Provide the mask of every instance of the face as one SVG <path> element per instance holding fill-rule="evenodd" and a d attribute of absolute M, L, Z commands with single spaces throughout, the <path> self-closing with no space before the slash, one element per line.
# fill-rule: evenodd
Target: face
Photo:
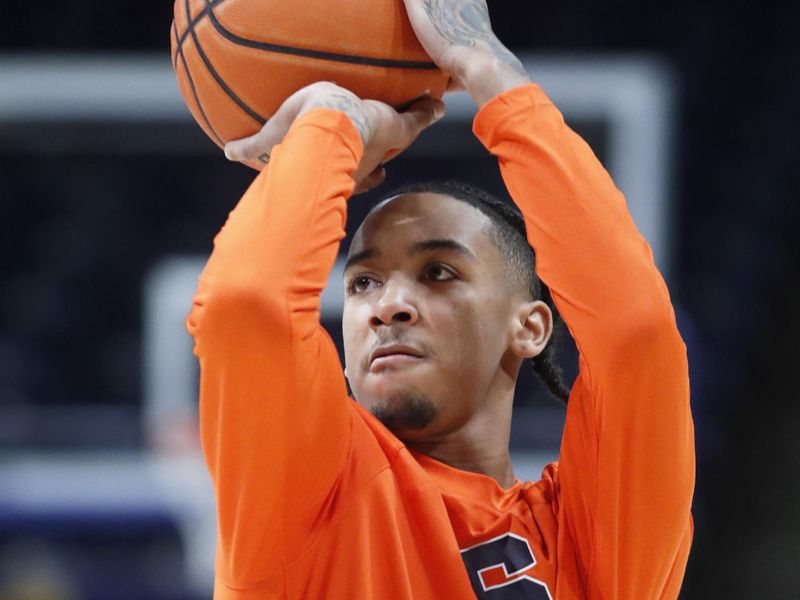
<path fill-rule="evenodd" d="M 374 413 L 403 440 L 423 439 L 452 431 L 464 425 L 486 400 L 502 371 L 513 327 L 515 294 L 509 292 L 502 254 L 486 234 L 491 222 L 483 213 L 467 204 L 447 196 L 426 193 L 400 196 L 390 199 L 371 212 L 353 238 L 345 274 L 345 305 L 343 317 L 346 374 L 356 400 Z"/>

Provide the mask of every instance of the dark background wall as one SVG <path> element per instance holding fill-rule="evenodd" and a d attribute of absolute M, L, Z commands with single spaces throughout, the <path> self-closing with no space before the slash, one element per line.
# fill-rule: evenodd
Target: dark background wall
<path fill-rule="evenodd" d="M 694 406 L 698 429 L 698 501 L 695 511 L 697 535 L 684 590 L 685 598 L 800 598 L 800 591 L 800 413 L 794 379 L 800 357 L 800 320 L 796 308 L 800 302 L 800 239 L 798 235 L 800 187 L 800 2 L 685 2 L 659 3 L 571 0 L 555 3 L 505 0 L 489 3 L 496 31 L 512 49 L 588 52 L 650 51 L 672 63 L 680 84 L 674 192 L 678 257 L 671 290 L 677 303 L 691 316 L 697 350 L 693 387 L 704 403 Z M 68 2 L 15 3 L 5 7 L 0 29 L 0 51 L 167 51 L 167 30 L 173 7 L 167 2 L 124 3 L 75 0 Z M 9 269 L 31 251 L 4 226 L 14 220 L 38 217 L 24 214 L 24 204 L 8 202 L 15 193 L 0 184 L 1 269 Z M 146 227 L 158 221 L 158 207 L 145 205 L 135 214 L 111 214 L 108 218 L 129 219 L 133 226 Z M 125 299 L 111 296 L 99 311 L 124 306 Z M 125 386 L 124 375 L 109 379 L 108 386 Z M 13 156 L 3 155 L 3 168 L 14 169 Z M 99 267 L 113 273 L 114 257 Z M 57 165 L 46 165 L 42 173 L 57 172 Z M 3 297 L 14 296 L 4 281 Z M 103 194 L 89 185 L 86 193 Z M 113 363 L 113 352 L 102 359 Z"/>

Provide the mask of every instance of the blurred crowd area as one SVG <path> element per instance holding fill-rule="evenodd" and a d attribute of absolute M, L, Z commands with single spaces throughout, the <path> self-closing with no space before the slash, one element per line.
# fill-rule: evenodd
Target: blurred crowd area
<path fill-rule="evenodd" d="M 695 542 L 682 599 L 800 598 L 800 410 L 793 377 L 799 360 L 800 304 L 800 144 L 796 143 L 800 128 L 800 3 L 682 2 L 658 4 L 572 0 L 550 4 L 505 0 L 489 3 L 495 29 L 512 50 L 585 54 L 650 53 L 672 65 L 679 88 L 670 199 L 672 203 L 670 288 L 690 354 L 698 460 Z M 104 129 L 80 132 L 84 139 L 97 140 L 98 151 L 84 150 L 75 157 L 25 150 L 48 141 L 19 139 L 22 129 L 0 118 L 0 458 L 7 466 L 20 453 L 136 450 L 146 444 L 141 426 L 142 286 L 148 270 L 163 256 L 208 253 L 212 238 L 252 176 L 244 169 L 203 152 L 190 159 L 103 151 Z M 58 529 L 0 507 L 0 598 L 100 598 L 116 585 L 116 598 L 189 598 L 190 593 L 174 586 L 182 572 L 183 553 L 174 524 L 160 512 L 129 521 L 116 514 L 87 514 L 59 522 Z M 167 52 L 171 3 L 145 2 L 123 7 L 89 0 L 10 5 L 0 28 L 0 59 L 22 52 L 51 53 L 118 51 Z M 130 136 L 160 136 L 166 143 L 208 144 L 200 132 L 167 126 L 131 131 Z M 453 163 L 447 169 L 469 181 L 500 189 L 499 177 L 474 165 Z M 424 161 L 412 162 L 390 175 L 389 185 L 428 174 Z M 604 133 L 586 122 L 580 129 L 602 156 Z M 351 232 L 364 210 L 355 209 L 348 224 Z M 535 383 L 528 377 L 522 385 L 534 395 Z M 128 578 L 130 587 L 120 590 L 115 582 Z"/>

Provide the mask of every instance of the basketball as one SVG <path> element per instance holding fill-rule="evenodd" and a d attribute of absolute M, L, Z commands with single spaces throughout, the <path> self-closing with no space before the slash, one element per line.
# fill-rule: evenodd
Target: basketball
<path fill-rule="evenodd" d="M 291 94 L 307 85 L 320 80 L 332 81 L 363 98 L 380 100 L 399 108 L 425 93 L 440 99 L 447 85 L 448 76 L 436 67 L 417 40 L 401 0 L 175 0 L 171 33 L 172 61 L 182 95 L 195 119 L 210 138 L 221 147 L 227 142 L 254 134 Z"/>

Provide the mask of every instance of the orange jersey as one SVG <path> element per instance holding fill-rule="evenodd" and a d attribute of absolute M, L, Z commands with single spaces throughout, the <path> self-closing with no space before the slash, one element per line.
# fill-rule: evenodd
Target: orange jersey
<path fill-rule="evenodd" d="M 320 323 L 320 298 L 345 233 L 346 207 L 364 145 L 346 115 L 329 109 L 315 109 L 297 120 L 218 234 L 187 322 L 201 367 L 200 412 L 202 445 L 217 497 L 218 527 L 215 598 L 449 599 L 454 598 L 646 599 L 677 598 L 693 536 L 690 509 L 694 479 L 693 439 L 686 356 L 666 287 L 619 191 L 586 144 L 566 126 L 560 113 L 535 84 L 510 89 L 485 105 L 474 118 L 474 133 L 497 158 L 509 192 L 525 216 L 529 240 L 537 255 L 537 272 L 549 287 L 580 351 L 579 374 L 570 396 L 559 462 L 547 466 L 539 482 L 518 482 L 508 490 L 489 477 L 459 470 L 412 451 L 348 396 L 337 351 Z"/>

